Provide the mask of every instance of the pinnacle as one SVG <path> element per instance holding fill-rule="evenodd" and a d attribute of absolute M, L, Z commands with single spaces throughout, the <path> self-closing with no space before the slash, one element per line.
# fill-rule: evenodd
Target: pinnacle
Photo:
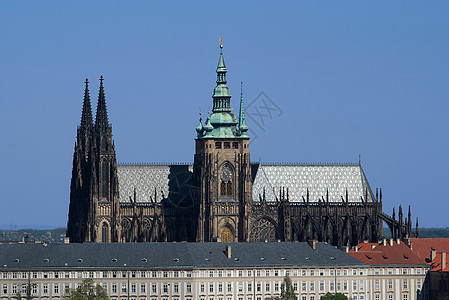
<path fill-rule="evenodd" d="M 100 86 L 98 99 L 96 116 L 95 125 L 100 127 L 103 128 L 107 127 L 109 123 L 108 122 L 107 110 L 105 97 L 103 83 L 103 76 L 101 76 L 100 79 Z"/>
<path fill-rule="evenodd" d="M 80 127 L 84 129 L 88 129 L 88 128 L 92 127 L 93 123 L 92 113 L 90 97 L 88 86 L 88 79 L 86 78 L 85 84 L 85 88 L 82 113 Z"/>

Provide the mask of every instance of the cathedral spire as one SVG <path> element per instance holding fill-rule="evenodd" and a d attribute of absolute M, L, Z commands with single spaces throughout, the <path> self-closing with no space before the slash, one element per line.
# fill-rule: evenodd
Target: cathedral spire
<path fill-rule="evenodd" d="M 108 119 L 107 112 L 106 103 L 103 84 L 103 76 L 101 76 L 100 79 L 100 87 L 98 100 L 97 107 L 95 125 L 102 128 L 106 128 L 108 125 Z"/>
<path fill-rule="evenodd" d="M 245 114 L 244 110 L 243 97 L 243 82 L 241 82 L 241 91 L 240 100 L 239 119 L 239 127 L 240 135 L 246 137 L 247 135 L 248 127 L 245 122 L 245 118 L 244 114 Z"/>
<path fill-rule="evenodd" d="M 83 129 L 88 129 L 92 127 L 93 123 L 92 113 L 90 97 L 88 86 L 88 79 L 86 78 L 85 84 L 85 88 L 83 104 L 83 105 L 80 128 Z"/>
<path fill-rule="evenodd" d="M 213 112 L 231 112 L 230 101 L 231 96 L 229 90 L 226 84 L 227 83 L 226 78 L 226 74 L 227 72 L 223 56 L 223 46 L 220 38 L 220 55 L 218 64 L 216 72 L 217 74 L 217 82 L 216 80 L 217 85 L 214 90 L 213 99 Z"/>

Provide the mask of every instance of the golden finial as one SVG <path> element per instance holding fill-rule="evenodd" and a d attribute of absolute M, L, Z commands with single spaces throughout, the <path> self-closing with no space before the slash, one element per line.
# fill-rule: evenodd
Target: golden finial
<path fill-rule="evenodd" d="M 222 36 L 219 38 L 220 48 L 223 48 L 222 39 L 223 36 Z"/>

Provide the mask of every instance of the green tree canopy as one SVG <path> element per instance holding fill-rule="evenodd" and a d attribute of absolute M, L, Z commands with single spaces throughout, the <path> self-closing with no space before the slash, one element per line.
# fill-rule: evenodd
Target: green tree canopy
<path fill-rule="evenodd" d="M 281 291 L 280 296 L 275 296 L 267 297 L 266 300 L 297 300 L 296 294 L 295 294 L 291 279 L 290 280 L 289 276 L 285 276 L 284 279 L 283 283 L 281 285 Z"/>
<path fill-rule="evenodd" d="M 321 296 L 320 300 L 345 300 L 349 299 L 345 295 L 340 293 L 332 294 L 329 292 L 323 296 Z"/>
<path fill-rule="evenodd" d="M 69 300 L 110 300 L 106 292 L 99 284 L 95 285 L 92 279 L 88 278 L 88 279 L 83 280 L 83 282 L 75 289 L 70 290 L 69 294 L 64 297 Z"/>

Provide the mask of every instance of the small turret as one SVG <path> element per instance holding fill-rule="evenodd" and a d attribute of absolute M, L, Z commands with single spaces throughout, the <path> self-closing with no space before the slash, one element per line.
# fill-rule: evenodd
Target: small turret
<path fill-rule="evenodd" d="M 203 136 L 204 128 L 202 124 L 202 119 L 200 116 L 199 123 L 199 124 L 197 128 L 196 129 L 197 133 L 197 137 L 200 138 Z"/>
<path fill-rule="evenodd" d="M 212 136 L 212 132 L 214 128 L 210 122 L 210 116 L 208 116 L 207 120 L 206 118 L 206 123 L 204 127 L 205 133 L 204 137 L 210 137 Z"/>

